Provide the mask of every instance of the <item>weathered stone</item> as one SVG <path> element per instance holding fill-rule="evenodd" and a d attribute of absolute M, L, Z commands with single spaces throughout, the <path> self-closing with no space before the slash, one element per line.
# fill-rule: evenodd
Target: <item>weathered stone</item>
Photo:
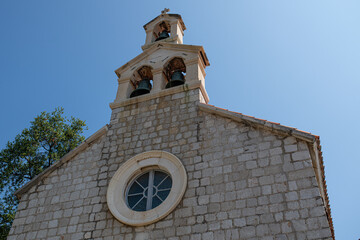
<path fill-rule="evenodd" d="M 205 104 L 207 97 L 203 89 L 203 77 L 204 53 L 198 46 L 178 45 L 164 41 L 155 46 L 150 42 L 154 32 L 150 29 L 146 45 L 151 51 L 122 68 L 119 81 L 119 92 L 115 102 L 111 104 L 112 112 L 110 124 L 101 136 L 86 141 L 80 151 L 48 172 L 46 176 L 22 194 L 15 219 L 8 239 L 169 239 L 173 240 L 210 239 L 325 239 L 332 236 L 319 187 L 323 183 L 317 181 L 312 163 L 313 147 L 313 136 L 279 125 L 213 107 Z M 179 204 L 164 218 L 146 226 L 128 226 L 118 221 L 110 212 L 106 197 L 109 183 L 117 170 L 137 154 L 154 150 L 159 150 L 172 153 L 180 160 L 186 169 L 187 181 L 186 191 Z M 128 95 L 133 89 L 129 84 L 135 70 L 144 65 L 152 66 L 153 88 L 149 94 L 130 99 Z M 184 58 L 186 67 L 186 85 L 167 89 L 163 89 L 167 82 L 163 73 L 165 64 L 174 57 Z M 182 34 L 178 29 L 182 24 L 172 26 L 170 30 Z M 182 41 L 181 34 L 173 39 L 168 41 Z M 117 193 L 122 196 L 126 196 L 126 192 Z M 174 18 L 172 22 L 177 23 L 178 18 Z M 173 178 L 173 187 L 177 182 Z"/>

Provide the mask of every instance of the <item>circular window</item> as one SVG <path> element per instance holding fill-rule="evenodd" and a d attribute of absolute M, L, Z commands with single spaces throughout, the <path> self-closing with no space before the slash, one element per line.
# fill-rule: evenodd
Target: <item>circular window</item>
<path fill-rule="evenodd" d="M 149 151 L 135 156 L 124 163 L 115 173 L 109 184 L 107 195 L 107 201 L 110 211 L 116 219 L 124 223 L 133 226 L 142 226 L 150 224 L 159 220 L 167 216 L 177 206 L 186 190 L 187 180 L 186 170 L 180 160 L 172 154 L 162 151 Z"/>
<path fill-rule="evenodd" d="M 162 171 L 151 170 L 136 177 L 130 185 L 127 190 L 126 198 L 128 207 L 135 211 L 146 211 L 154 208 L 160 205 L 168 196 L 170 192 L 172 184 L 172 180 L 170 175 Z"/>

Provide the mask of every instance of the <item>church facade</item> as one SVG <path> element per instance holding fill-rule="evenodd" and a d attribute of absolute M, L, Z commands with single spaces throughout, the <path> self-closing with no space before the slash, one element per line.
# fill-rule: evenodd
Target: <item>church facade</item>
<path fill-rule="evenodd" d="M 209 63 L 203 47 L 183 44 L 184 24 L 180 15 L 163 13 L 145 25 L 146 39 L 142 53 L 115 71 L 119 84 L 116 98 L 110 105 L 112 111 L 110 123 L 95 133 L 79 146 L 16 192 L 20 202 L 8 239 L 112 239 L 171 239 L 175 240 L 214 239 L 335 239 L 326 185 L 319 137 L 290 127 L 208 105 L 209 100 L 205 87 L 205 69 Z"/>

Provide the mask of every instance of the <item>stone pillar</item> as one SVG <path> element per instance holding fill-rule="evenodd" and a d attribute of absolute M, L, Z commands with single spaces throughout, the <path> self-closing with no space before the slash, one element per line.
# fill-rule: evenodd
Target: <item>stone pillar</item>
<path fill-rule="evenodd" d="M 205 80 L 204 82 L 205 77 L 204 75 L 204 71 L 202 71 L 202 67 L 199 63 L 199 62 L 198 58 L 194 59 L 193 59 L 185 61 L 186 69 L 186 81 L 189 82 L 201 81 L 203 85 L 204 87 L 205 85 Z"/>
<path fill-rule="evenodd" d="M 118 79 L 118 88 L 116 97 L 115 102 L 118 102 L 126 99 L 129 98 L 130 95 L 133 90 L 134 90 L 131 83 L 130 84 L 130 79 Z"/>
<path fill-rule="evenodd" d="M 183 32 L 180 25 L 179 26 L 179 21 L 174 21 L 169 24 L 171 24 L 171 28 L 170 32 L 171 36 L 169 37 L 173 38 L 177 38 L 176 43 L 178 44 L 182 44 L 183 42 Z"/>
<path fill-rule="evenodd" d="M 147 30 L 146 33 L 146 39 L 145 44 L 147 44 L 152 43 L 153 39 L 153 31 L 151 30 Z"/>
<path fill-rule="evenodd" d="M 156 92 L 160 91 L 164 89 L 166 84 L 165 78 L 163 74 L 163 69 L 161 68 L 159 68 L 152 71 L 153 77 L 153 87 L 152 92 Z"/>

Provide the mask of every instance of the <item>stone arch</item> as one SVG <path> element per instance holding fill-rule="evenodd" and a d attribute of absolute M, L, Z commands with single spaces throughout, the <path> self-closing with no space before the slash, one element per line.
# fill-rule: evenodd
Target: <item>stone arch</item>
<path fill-rule="evenodd" d="M 148 78 L 149 80 L 153 81 L 153 76 L 152 72 L 153 68 L 149 65 L 143 65 L 139 67 L 133 72 L 133 73 L 130 79 L 130 81 L 134 89 L 136 89 L 140 81 L 144 79 L 144 78 Z"/>
<path fill-rule="evenodd" d="M 153 32 L 152 42 L 158 41 L 163 39 L 165 39 L 160 37 L 160 34 L 164 31 L 166 32 L 168 36 L 166 38 L 170 37 L 171 27 L 169 22 L 167 21 L 162 21 L 155 25 Z"/>
<path fill-rule="evenodd" d="M 184 78 L 186 74 L 186 66 L 183 58 L 178 56 L 175 56 L 169 60 L 164 64 L 163 71 L 164 74 L 167 82 L 169 82 L 174 72 L 179 71 L 183 74 Z"/>

